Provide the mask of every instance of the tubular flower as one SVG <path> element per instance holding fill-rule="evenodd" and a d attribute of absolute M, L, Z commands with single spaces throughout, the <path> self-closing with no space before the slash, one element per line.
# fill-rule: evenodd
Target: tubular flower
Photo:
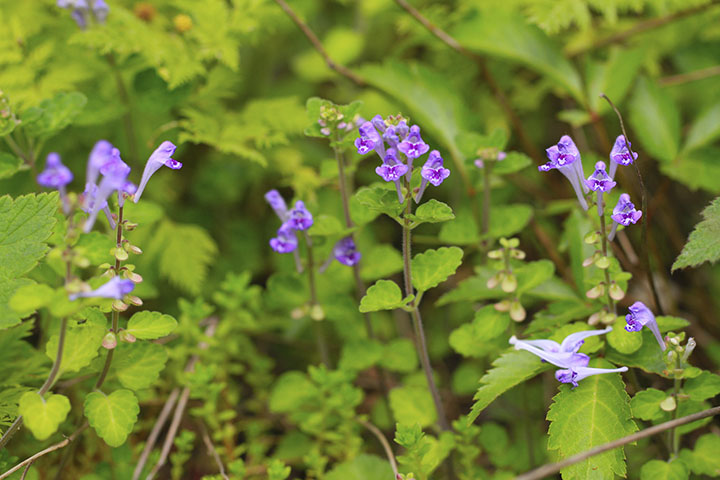
<path fill-rule="evenodd" d="M 265 198 L 268 203 L 283 223 L 288 219 L 288 211 L 286 203 L 282 196 L 281 196 L 277 190 L 274 189 L 269 191 L 265 194 Z"/>
<path fill-rule="evenodd" d="M 87 213 L 90 214 L 94 207 L 98 188 L 96 184 L 86 184 L 86 188 L 83 194 L 83 203 L 82 210 Z M 116 226 L 115 220 L 113 218 L 106 199 L 100 207 L 100 208 L 105 214 L 108 220 L 111 229 L 114 230 Z"/>
<path fill-rule="evenodd" d="M 415 198 L 416 203 L 419 203 L 422 196 L 427 186 L 428 182 L 435 186 L 439 186 L 450 174 L 450 170 L 443 166 L 444 161 L 437 150 L 433 150 L 426 161 L 421 170 L 422 181 L 418 192 Z"/>
<path fill-rule="evenodd" d="M 270 239 L 269 244 L 277 253 L 287 253 L 295 251 L 298 246 L 298 240 L 294 230 L 286 224 L 283 224 L 277 232 L 277 237 Z"/>
<path fill-rule="evenodd" d="M 338 241 L 333 248 L 333 255 L 341 264 L 348 266 L 353 266 L 359 262 L 361 258 L 361 253 L 357 251 L 356 245 L 352 238 L 348 236 Z"/>
<path fill-rule="evenodd" d="M 64 214 L 69 213 L 70 207 L 67 197 L 65 186 L 73 180 L 73 174 L 66 166 L 62 164 L 60 154 L 53 152 L 46 157 L 46 166 L 44 171 L 37 176 L 37 181 L 39 185 L 48 188 L 54 188 L 58 190 L 61 198 Z"/>
<path fill-rule="evenodd" d="M 404 198 L 402 192 L 401 179 L 408 171 L 408 166 L 400 161 L 397 156 L 397 152 L 395 148 L 389 148 L 385 157 L 382 165 L 376 167 L 376 173 L 386 181 L 392 181 L 395 183 L 398 196 L 399 202 L 403 204 Z"/>
<path fill-rule="evenodd" d="M 549 160 L 547 163 L 538 167 L 539 171 L 545 172 L 556 169 L 566 177 L 571 184 L 582 208 L 587 211 L 588 206 L 583 193 L 587 193 L 588 189 L 584 182 L 584 175 L 579 151 L 570 136 L 564 135 L 557 144 L 546 149 L 546 154 Z"/>
<path fill-rule="evenodd" d="M 655 337 L 662 351 L 666 351 L 666 346 L 660 331 L 654 315 L 651 311 L 644 303 L 638 301 L 629 307 L 629 314 L 625 316 L 627 324 L 624 329 L 629 332 L 636 332 L 641 331 L 644 326 L 648 327 Z"/>
<path fill-rule="evenodd" d="M 135 285 L 131 280 L 123 279 L 118 277 L 114 277 L 108 281 L 108 282 L 94 290 L 86 292 L 80 292 L 69 295 L 69 299 L 72 301 L 78 298 L 106 298 L 121 299 L 128 294 L 134 289 Z"/>
<path fill-rule="evenodd" d="M 578 382 L 589 376 L 608 373 L 613 373 L 624 372 L 628 370 L 626 366 L 614 369 L 610 369 L 586 367 L 573 367 L 568 369 L 558 370 L 555 373 L 556 379 L 562 383 L 571 383 L 573 388 L 578 387 Z"/>
<path fill-rule="evenodd" d="M 372 122 L 366 120 L 359 128 L 360 137 L 356 139 L 354 143 L 359 154 L 363 155 L 372 151 L 376 151 L 381 158 L 384 157 L 384 147 L 382 138 L 375 128 Z"/>
<path fill-rule="evenodd" d="M 88 161 L 86 173 L 86 184 L 96 184 L 101 168 L 115 157 L 119 157 L 119 151 L 109 142 L 105 140 L 99 140 L 94 146 L 90 154 Z"/>
<path fill-rule="evenodd" d="M 285 225 L 294 230 L 299 230 L 301 231 L 306 230 L 313 225 L 313 215 L 306 209 L 304 202 L 298 200 L 296 203 L 294 208 L 289 211 L 288 218 Z"/>
<path fill-rule="evenodd" d="M 107 204 L 108 197 L 116 190 L 120 198 L 126 190 L 133 190 L 133 185 L 126 181 L 131 169 L 118 155 L 112 161 L 105 164 L 100 170 L 103 177 L 95 193 L 93 205 L 88 217 L 84 226 L 84 232 L 87 233 L 91 230 L 100 209 Z"/>
<path fill-rule="evenodd" d="M 606 166 L 604 162 L 598 161 L 595 166 L 595 170 L 593 174 L 589 176 L 585 182 L 586 186 L 592 191 L 605 193 L 610 191 L 616 184 L 606 172 Z"/>
<path fill-rule="evenodd" d="M 614 208 L 611 217 L 613 221 L 613 227 L 607 238 L 612 241 L 615 235 L 618 225 L 622 225 L 626 227 L 632 224 L 636 224 L 642 216 L 642 211 L 635 208 L 634 204 L 630 201 L 630 197 L 626 192 L 620 195 L 617 205 Z"/>
<path fill-rule="evenodd" d="M 627 166 L 633 163 L 638 158 L 638 154 L 634 152 L 630 152 L 631 143 L 627 141 L 624 135 L 619 135 L 616 139 L 613 147 L 609 156 L 611 161 L 609 174 L 611 178 L 614 178 L 616 171 L 618 165 Z"/>
<path fill-rule="evenodd" d="M 150 156 L 147 162 L 142 176 L 141 181 L 134 198 L 134 203 L 138 202 L 151 176 L 164 165 L 175 170 L 182 168 L 182 164 L 170 157 L 174 154 L 177 147 L 170 141 L 163 141 L 160 145 Z"/>

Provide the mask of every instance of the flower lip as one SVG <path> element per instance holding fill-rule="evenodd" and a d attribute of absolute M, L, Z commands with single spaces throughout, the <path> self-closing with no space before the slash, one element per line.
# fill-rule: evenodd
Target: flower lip
<path fill-rule="evenodd" d="M 625 327 L 626 331 L 631 332 L 640 332 L 645 325 L 654 335 L 662 351 L 666 351 L 666 346 L 653 313 L 644 303 L 637 301 L 628 308 L 629 314 L 625 316 L 627 324 Z"/>
<path fill-rule="evenodd" d="M 636 209 L 634 204 L 631 202 L 630 197 L 626 192 L 620 195 L 617 205 L 614 208 L 611 217 L 615 222 L 624 226 L 628 226 L 631 224 L 636 224 L 642 216 L 642 211 Z"/>
<path fill-rule="evenodd" d="M 578 382 L 589 376 L 608 373 L 616 373 L 628 371 L 628 368 L 624 366 L 619 368 L 613 369 L 586 367 L 574 367 L 567 369 L 556 371 L 555 375 L 557 380 L 563 383 L 571 383 L 573 388 L 578 387 Z"/>
<path fill-rule="evenodd" d="M 62 164 L 60 155 L 55 152 L 50 152 L 46 158 L 46 167 L 37 177 L 38 184 L 47 188 L 56 188 L 58 189 L 70 183 L 73 179 L 73 175 L 69 168 Z"/>
<path fill-rule="evenodd" d="M 303 201 L 299 200 L 296 203 L 294 208 L 290 210 L 288 219 L 285 223 L 292 229 L 301 231 L 306 230 L 312 226 L 314 221 L 312 215 L 306 207 Z"/>
<path fill-rule="evenodd" d="M 297 249 L 298 245 L 298 240 L 294 230 L 284 223 L 277 231 L 277 237 L 270 239 L 269 244 L 277 253 L 288 253 Z"/>
<path fill-rule="evenodd" d="M 626 141 L 625 135 L 619 135 L 616 140 L 610 154 L 610 159 L 614 162 L 620 165 L 626 166 L 631 164 L 638 158 L 638 154 L 635 152 L 630 152 L 631 143 Z"/>
<path fill-rule="evenodd" d="M 606 171 L 606 167 L 604 162 L 598 161 L 595 166 L 595 171 L 585 182 L 586 186 L 591 190 L 598 192 L 609 192 L 616 184 L 608 174 Z"/>
<path fill-rule="evenodd" d="M 338 241 L 333 248 L 333 256 L 341 263 L 347 266 L 352 266 L 358 263 L 361 258 L 361 254 L 357 250 L 355 243 L 352 238 L 348 236 Z"/>
<path fill-rule="evenodd" d="M 450 174 L 450 170 L 443 167 L 444 161 L 437 150 L 433 150 L 421 170 L 421 174 L 422 178 L 428 181 L 435 186 L 439 186 Z"/>
<path fill-rule="evenodd" d="M 429 150 L 429 145 L 424 142 L 420 133 L 420 127 L 414 124 L 410 129 L 407 137 L 399 143 L 397 148 L 410 159 L 418 158 Z"/>
<path fill-rule="evenodd" d="M 383 164 L 375 168 L 376 173 L 380 176 L 386 181 L 398 181 L 404 175 L 407 173 L 408 169 L 407 165 L 400 163 L 393 165 L 387 163 L 383 163 Z"/>

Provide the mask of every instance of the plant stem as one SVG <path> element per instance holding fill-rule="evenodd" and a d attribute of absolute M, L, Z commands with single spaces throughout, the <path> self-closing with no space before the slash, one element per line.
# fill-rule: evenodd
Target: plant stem
<path fill-rule="evenodd" d="M 409 304 L 416 338 L 416 345 L 420 359 L 436 409 L 438 418 L 438 422 L 442 430 L 446 431 L 450 430 L 450 426 L 446 416 L 439 392 L 434 380 L 432 368 L 429 357 L 423 326 L 421 315 L 416 301 L 412 300 Z M 410 220 L 409 216 L 412 209 L 412 196 L 408 194 L 406 200 L 405 213 L 403 217 L 403 256 L 405 292 L 407 296 L 414 295 L 412 284 L 411 267 L 411 237 Z M 405 180 L 405 187 L 410 193 L 409 182 Z"/>
<path fill-rule="evenodd" d="M 371 423 L 361 419 L 356 419 L 359 423 L 371 432 L 378 440 L 381 444 L 384 450 L 394 474 L 396 478 L 398 474 L 397 465 L 393 451 L 391 446 L 386 438 L 380 430 L 376 426 Z"/>
<path fill-rule="evenodd" d="M 94 387 L 97 391 L 103 384 L 109 371 L 114 354 L 115 348 L 109 350 L 106 359 L 103 369 Z M 122 248 L 123 216 L 123 207 L 119 205 L 118 212 L 118 218 L 116 226 L 116 248 Z M 113 309 L 112 314 L 112 332 L 117 334 L 119 326 L 119 311 Z M 118 275 L 120 270 L 121 264 L 120 260 L 116 256 L 115 263 L 115 274 Z"/>
<path fill-rule="evenodd" d="M 321 355 L 322 362 L 325 366 L 330 367 L 329 355 L 322 318 L 317 320 L 313 317 L 318 305 L 315 278 L 313 248 L 311 238 L 305 230 L 304 235 L 306 241 L 308 262 L 307 267 L 310 296 L 310 317 L 315 329 L 318 348 Z"/>
<path fill-rule="evenodd" d="M 672 414 L 672 419 L 676 421 L 679 408 L 679 395 L 682 384 L 682 378 L 678 378 L 677 373 L 675 373 L 673 395 L 674 400 L 675 398 L 675 408 Z M 670 454 L 672 459 L 677 456 L 679 449 L 679 436 L 676 432 L 675 427 L 670 429 Z M 676 355 L 676 370 L 681 370 L 681 359 L 679 355 Z"/>
<path fill-rule="evenodd" d="M 607 246 L 608 242 L 607 237 L 605 220 L 603 199 L 602 194 L 598 191 L 597 199 L 600 213 L 599 217 L 601 230 L 602 252 L 604 257 L 608 257 L 608 250 Z M 610 286 L 611 284 L 609 272 L 609 268 L 603 268 L 605 283 L 605 288 L 607 299 L 608 312 L 614 314 L 616 313 L 614 302 L 610 295 Z"/>

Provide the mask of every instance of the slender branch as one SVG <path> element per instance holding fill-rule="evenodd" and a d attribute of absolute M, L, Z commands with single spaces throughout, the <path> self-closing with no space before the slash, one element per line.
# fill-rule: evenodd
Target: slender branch
<path fill-rule="evenodd" d="M 720 65 L 714 66 L 685 73 L 664 77 L 659 79 L 658 82 L 661 86 L 671 86 L 696 81 L 720 75 Z"/>
<path fill-rule="evenodd" d="M 386 438 L 380 430 L 376 426 L 371 423 L 361 419 L 356 419 L 359 423 L 372 433 L 378 440 L 381 444 L 384 450 L 394 474 L 394 480 L 398 474 L 398 469 L 395 457 L 391 446 Z"/>
<path fill-rule="evenodd" d="M 26 466 L 21 476 L 20 480 L 25 480 L 30 468 L 31 468 L 33 462 L 29 462 Z"/>
<path fill-rule="evenodd" d="M 41 457 L 55 451 L 63 448 L 72 442 L 88 427 L 88 423 L 86 422 L 71 435 L 60 442 L 53 445 L 35 454 L 4 473 L 0 475 L 0 480 L 4 480 L 14 473 L 27 465 L 31 464 Z"/>
<path fill-rule="evenodd" d="M 161 431 L 170 415 L 180 393 L 180 388 L 174 388 L 165 403 L 162 410 L 147 439 L 146 443 L 139 460 L 133 473 L 132 480 L 138 480 L 159 436 Z"/>
<path fill-rule="evenodd" d="M 484 57 L 476 53 L 465 48 L 461 44 L 445 31 L 435 25 L 405 0 L 394 0 L 398 5 L 406 11 L 421 24 L 432 34 L 455 51 L 475 62 L 479 66 L 481 73 L 500 105 L 505 115 L 512 125 L 516 132 L 523 147 L 534 160 L 539 161 L 542 157 L 539 151 L 529 137 L 520 119 L 515 113 L 511 106 L 509 101 L 490 71 Z"/>
<path fill-rule="evenodd" d="M 574 464 L 578 463 L 591 457 L 637 441 L 667 430 L 671 429 L 705 418 L 720 414 L 720 405 L 710 409 L 656 425 L 622 438 L 612 441 L 589 450 L 570 457 L 560 462 L 546 465 L 516 477 L 516 480 L 539 480 L 558 472 L 564 468 Z"/>
<path fill-rule="evenodd" d="M 213 457 L 218 467 L 220 474 L 225 480 L 230 480 L 226 473 L 224 466 L 220 457 L 209 435 L 207 428 L 203 422 L 199 422 L 200 424 L 201 435 L 210 455 Z"/>
<path fill-rule="evenodd" d="M 664 16 L 650 19 L 636 23 L 628 29 L 601 38 L 590 45 L 585 46 L 566 51 L 566 55 L 570 57 L 576 56 L 587 51 L 602 48 L 615 43 L 621 43 L 633 36 L 651 30 L 661 27 L 676 20 L 699 13 L 711 7 L 720 3 L 718 0 L 714 0 L 707 4 L 696 6 L 685 10 L 681 10 Z"/>
<path fill-rule="evenodd" d="M 275 0 L 280 7 L 297 26 L 301 30 L 325 61 L 329 68 L 344 76 L 359 86 L 364 86 L 366 82 L 361 77 L 342 65 L 338 64 L 332 60 L 320 41 L 311 29 L 301 20 L 290 6 L 283 0 Z"/>
<path fill-rule="evenodd" d="M 649 248 L 647 248 L 648 242 L 648 229 L 647 194 L 643 179 L 636 161 L 634 160 L 633 165 L 640 184 L 642 211 L 646 213 L 642 216 L 641 243 L 645 248 L 643 248 L 644 254 L 642 258 L 643 268 L 645 271 L 651 290 L 657 311 L 664 316 L 664 311 L 650 267 Z M 635 153 L 632 149 L 630 140 L 627 134 L 622 116 L 619 110 L 608 96 L 603 93 L 599 96 L 605 99 L 609 104 L 616 114 L 619 120 L 621 130 L 626 140 L 626 144 L 631 155 L 631 159 L 635 157 Z"/>
<path fill-rule="evenodd" d="M 322 318 L 315 320 L 315 311 L 319 305 L 318 305 L 315 277 L 315 268 L 312 242 L 309 233 L 303 231 L 307 247 L 307 265 L 308 279 L 310 294 L 310 317 L 315 329 L 317 345 L 321 356 L 321 361 L 325 366 L 330 367 L 330 362 L 326 337 Z"/>

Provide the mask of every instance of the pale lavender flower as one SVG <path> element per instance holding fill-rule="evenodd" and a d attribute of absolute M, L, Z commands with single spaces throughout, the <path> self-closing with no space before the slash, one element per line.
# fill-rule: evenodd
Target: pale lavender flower
<path fill-rule="evenodd" d="M 616 184 L 606 171 L 606 166 L 604 162 L 598 161 L 595 166 L 595 170 L 593 174 L 589 176 L 585 182 L 586 186 L 592 191 L 605 193 L 610 191 Z"/>
<path fill-rule="evenodd" d="M 374 150 L 383 158 L 385 154 L 384 144 L 381 136 L 375 128 L 372 122 L 366 121 L 358 128 L 360 135 L 360 137 L 356 139 L 354 143 L 357 149 L 357 152 L 362 155 Z"/>
<path fill-rule="evenodd" d="M 99 170 L 103 177 L 95 193 L 93 205 L 88 218 L 84 226 L 84 232 L 87 233 L 91 230 L 99 211 L 106 203 L 108 198 L 114 191 L 118 192 L 120 202 L 124 192 L 128 187 L 128 183 L 127 178 L 130 172 L 130 168 L 119 156 L 106 164 Z"/>
<path fill-rule="evenodd" d="M 81 209 L 85 212 L 89 214 L 91 213 L 94 207 L 98 188 L 96 184 L 92 183 L 88 183 L 83 194 L 83 200 Z M 108 205 L 107 201 L 106 199 L 99 208 L 104 212 L 108 220 L 111 230 L 116 229 L 116 224 L 114 218 L 113 218 Z"/>
<path fill-rule="evenodd" d="M 302 231 L 309 229 L 313 224 L 313 215 L 306 209 L 304 202 L 298 200 L 296 203 L 294 208 L 289 211 L 288 218 L 285 223 L 290 229 Z"/>
<path fill-rule="evenodd" d="M 348 236 L 338 241 L 333 248 L 333 255 L 341 264 L 348 266 L 352 266 L 358 263 L 361 258 L 361 253 L 357 251 L 356 245 L 352 238 Z"/>
<path fill-rule="evenodd" d="M 609 174 L 611 178 L 614 178 L 616 171 L 618 165 L 627 166 L 633 163 L 638 158 L 638 154 L 634 152 L 630 153 L 631 142 L 626 141 L 625 135 L 619 135 L 616 140 L 609 156 L 611 161 Z"/>
<path fill-rule="evenodd" d="M 428 182 L 435 186 L 439 186 L 450 174 L 450 170 L 443 166 L 444 162 L 442 157 L 440 155 L 439 151 L 433 149 L 421 170 L 422 183 L 415 198 L 416 203 L 419 203 L 422 196 L 427 186 Z"/>
<path fill-rule="evenodd" d="M 274 189 L 269 191 L 265 194 L 265 198 L 268 203 L 283 223 L 287 220 L 289 216 L 287 206 L 285 201 L 277 190 Z"/>
<path fill-rule="evenodd" d="M 613 221 L 613 226 L 609 235 L 608 238 L 612 242 L 619 224 L 626 227 L 632 224 L 636 224 L 642 216 L 642 211 L 635 208 L 634 204 L 630 201 L 630 197 L 626 192 L 620 195 L 617 205 L 614 208 L 611 217 Z"/>
<path fill-rule="evenodd" d="M 171 158 L 177 148 L 171 141 L 163 141 L 160 145 L 150 156 L 147 162 L 138 188 L 134 198 L 134 203 L 138 202 L 151 176 L 164 165 L 174 170 L 181 169 L 183 164 Z"/>
<path fill-rule="evenodd" d="M 78 298 L 106 298 L 121 299 L 128 294 L 134 289 L 135 285 L 131 280 L 123 279 L 116 276 L 109 280 L 108 282 L 94 290 L 87 292 L 80 292 L 69 295 L 69 299 L 72 301 Z"/>
<path fill-rule="evenodd" d="M 400 161 L 397 156 L 397 152 L 395 148 L 389 148 L 383 160 L 383 164 L 376 168 L 376 173 L 382 177 L 386 181 L 393 181 L 395 184 L 399 202 L 403 204 L 404 200 L 402 192 L 401 178 L 409 171 L 409 167 Z"/>
<path fill-rule="evenodd" d="M 624 329 L 629 332 L 636 332 L 641 331 L 644 326 L 648 327 L 655 337 L 661 349 L 665 352 L 666 346 L 653 313 L 644 303 L 638 301 L 629 307 L 629 314 L 625 316 L 627 324 Z"/>
<path fill-rule="evenodd" d="M 408 136 L 398 144 L 398 150 L 404 154 L 409 160 L 417 158 L 426 153 L 429 149 L 429 145 L 424 142 L 420 133 L 420 126 L 414 125 L 410 127 Z"/>
<path fill-rule="evenodd" d="M 574 190 L 581 206 L 585 210 L 589 209 L 583 194 L 589 192 L 584 182 L 584 176 L 580 154 L 572 139 L 568 135 L 564 135 L 557 144 L 546 149 L 546 154 L 549 160 L 547 163 L 538 167 L 539 171 L 545 172 L 556 169 L 568 179 Z"/>
<path fill-rule="evenodd" d="M 86 176 L 86 184 L 96 184 L 101 168 L 115 157 L 119 157 L 119 152 L 108 140 L 99 140 L 94 146 L 90 154 L 87 165 Z"/>
<path fill-rule="evenodd" d="M 273 250 L 279 253 L 287 253 L 295 251 L 298 246 L 298 240 L 294 230 L 287 224 L 283 224 L 277 232 L 277 237 L 270 239 L 269 243 Z"/>
<path fill-rule="evenodd" d="M 104 24 L 107 18 L 109 11 L 109 7 L 104 0 L 95 0 L 93 7 L 93 11 L 95 18 L 99 23 Z"/>
<path fill-rule="evenodd" d="M 58 189 L 65 214 L 69 213 L 70 206 L 68 202 L 65 186 L 73 180 L 73 174 L 66 166 L 62 164 L 60 154 L 53 152 L 46 157 L 46 164 L 45 168 L 37 177 L 38 184 L 44 187 Z"/>
<path fill-rule="evenodd" d="M 563 383 L 568 383 L 572 384 L 572 388 L 578 387 L 578 382 L 589 376 L 601 374 L 625 372 L 629 369 L 625 366 L 614 369 L 610 369 L 586 367 L 579 366 L 556 371 L 555 376 L 557 380 Z"/>
<path fill-rule="evenodd" d="M 87 0 L 57 0 L 57 6 L 66 9 L 71 9 L 71 16 L 76 22 L 79 28 L 84 30 L 87 27 L 89 16 L 91 12 L 96 21 L 104 24 L 110 9 L 104 0 L 94 0 L 91 9 Z"/>

